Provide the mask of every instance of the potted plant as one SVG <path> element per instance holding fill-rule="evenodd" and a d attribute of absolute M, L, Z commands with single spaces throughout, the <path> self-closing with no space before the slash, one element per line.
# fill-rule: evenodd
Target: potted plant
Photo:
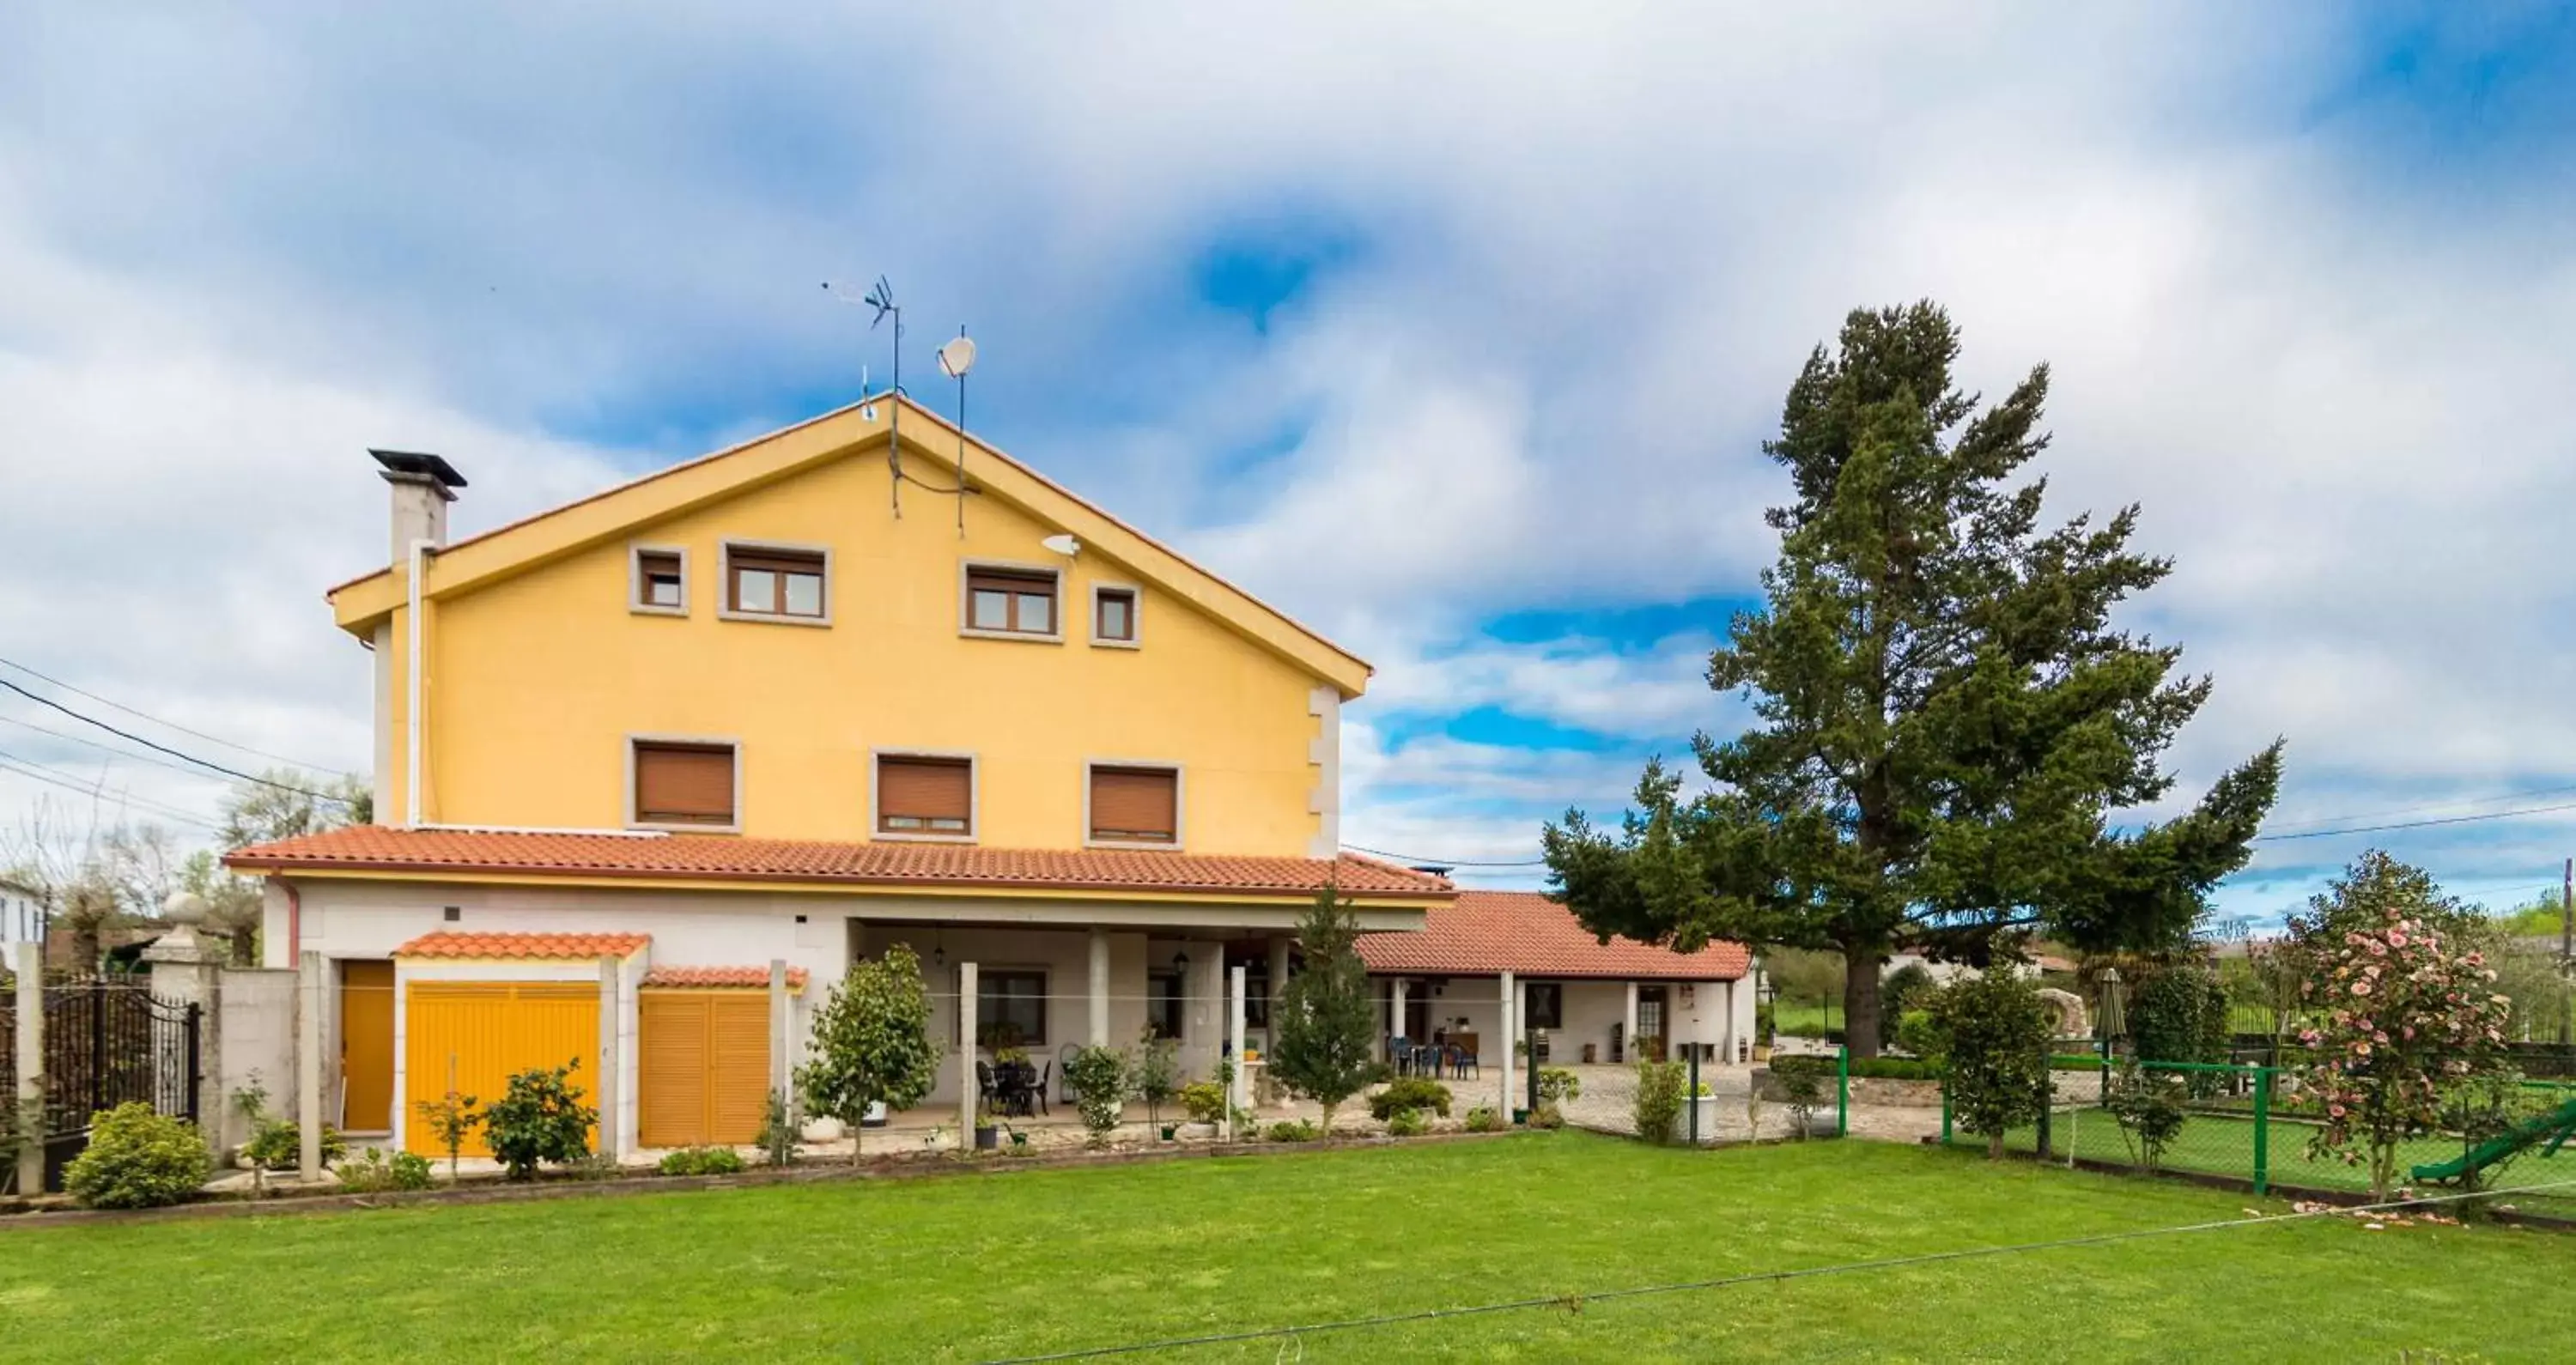
<path fill-rule="evenodd" d="M 1176 1039 L 1158 1036 L 1148 1024 L 1132 1065 L 1130 1078 L 1135 1097 L 1148 1107 L 1149 1124 L 1164 1142 L 1174 1140 L 1176 1125 L 1162 1123 L 1159 1114 L 1161 1105 L 1172 1101 L 1181 1088 Z"/>
<path fill-rule="evenodd" d="M 1180 1087 L 1177 1097 L 1189 1119 L 1188 1123 L 1181 1126 L 1179 1135 L 1193 1140 L 1212 1139 L 1217 1135 L 1219 1125 L 1226 1116 L 1227 1098 L 1221 1085 L 1214 1081 L 1199 1081 Z"/>
<path fill-rule="evenodd" d="M 994 1117 L 989 1109 L 979 1105 L 976 1113 L 973 1140 L 975 1150 L 982 1151 L 994 1150 L 998 1147 L 999 1133 Z"/>

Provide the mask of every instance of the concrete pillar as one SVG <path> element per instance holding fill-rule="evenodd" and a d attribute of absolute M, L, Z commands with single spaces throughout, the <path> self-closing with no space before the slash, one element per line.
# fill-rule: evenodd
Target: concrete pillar
<path fill-rule="evenodd" d="M 792 1044 L 791 1031 L 791 1005 L 788 990 L 787 965 L 783 959 L 772 959 L 769 965 L 769 1027 L 770 1049 L 769 1085 L 793 1111 L 793 1099 L 788 1093 L 791 1083 L 789 1057 Z"/>
<path fill-rule="evenodd" d="M 960 1091 L 960 1121 L 957 1141 L 961 1151 L 970 1149 L 980 1095 L 976 1068 L 977 1048 L 978 965 L 972 961 L 960 963 L 958 970 L 958 995 Z"/>
<path fill-rule="evenodd" d="M 1500 1048 L 1501 1102 L 1497 1111 L 1507 1119 L 1512 1112 L 1516 1092 L 1513 1083 L 1515 1051 L 1518 1039 L 1517 1022 L 1521 1011 L 1514 974 L 1508 970 L 1500 975 L 1499 1025 L 1503 1036 Z"/>
<path fill-rule="evenodd" d="M 1265 1037 L 1267 1042 L 1275 1042 L 1279 1014 L 1290 970 L 1291 952 L 1294 942 L 1293 938 L 1282 936 L 1271 939 L 1269 945 L 1268 1017 L 1270 1021 Z"/>
<path fill-rule="evenodd" d="M 1107 930 L 1096 926 L 1088 931 L 1088 1041 L 1091 1046 L 1107 1046 L 1110 1042 L 1109 1015 L 1110 949 Z"/>
<path fill-rule="evenodd" d="M 222 1157 L 228 1108 L 222 1087 L 219 996 L 221 963 L 229 958 L 229 950 L 201 939 L 195 931 L 207 916 L 204 901 L 192 894 L 178 891 L 165 900 L 163 915 L 174 926 L 145 950 L 141 957 L 149 965 L 151 995 L 175 1004 L 196 1006 L 199 1012 L 198 1053 L 200 1082 L 195 1096 L 200 1132 L 219 1161 Z M 183 1074 L 186 1064 L 182 1056 L 155 1057 L 164 1075 Z M 155 1031 L 156 1050 L 163 1047 L 168 1035 Z"/>
<path fill-rule="evenodd" d="M 322 1108 L 323 1030 L 325 963 L 320 952 L 308 950 L 300 954 L 297 993 L 297 1114 L 300 1132 L 298 1176 L 305 1181 L 317 1181 L 322 1173 Z"/>
<path fill-rule="evenodd" d="M 1406 978 L 1398 977 L 1393 980 L 1391 1003 L 1392 1016 L 1389 1033 L 1395 1035 L 1405 1035 L 1407 1027 L 1409 983 Z M 1409 1040 L 1417 1043 L 1422 1040 Z"/>
<path fill-rule="evenodd" d="M 33 1119 L 36 1131 L 42 1130 L 43 1004 L 42 946 L 35 941 L 13 944 L 15 983 L 15 1055 L 16 1095 L 8 1097 L 23 1119 Z M 17 1188 L 22 1195 L 38 1194 L 43 1188 L 43 1147 L 40 1141 L 23 1144 L 16 1156 Z"/>
<path fill-rule="evenodd" d="M 614 1161 L 623 1155 L 621 1143 L 622 1107 L 620 1103 L 619 992 L 621 964 L 617 956 L 603 955 L 599 960 L 598 1058 L 597 1062 L 598 1154 Z"/>
<path fill-rule="evenodd" d="M 1636 1039 L 1639 1008 L 1639 990 L 1637 981 L 1631 980 L 1625 983 L 1625 998 L 1621 1061 L 1632 1061 L 1638 1058 Z"/>
<path fill-rule="evenodd" d="M 1249 1072 L 1243 1061 L 1246 1020 L 1245 1000 L 1248 971 L 1244 965 L 1234 965 L 1229 974 L 1227 1000 L 1228 1023 L 1227 1055 L 1235 1060 L 1235 1072 L 1232 1084 L 1228 1086 L 1228 1115 L 1226 1121 L 1226 1134 L 1230 1141 L 1235 1136 L 1232 1111 L 1238 1108 L 1249 1108 Z"/>

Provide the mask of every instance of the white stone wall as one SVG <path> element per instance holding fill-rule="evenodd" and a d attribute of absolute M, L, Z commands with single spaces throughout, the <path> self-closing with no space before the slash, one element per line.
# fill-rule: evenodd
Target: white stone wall
<path fill-rule="evenodd" d="M 247 1121 L 234 1111 L 231 1095 L 255 1083 L 267 1090 L 269 1111 L 280 1116 L 295 1116 L 297 1080 L 295 1044 L 296 973 L 289 971 L 258 969 L 224 969 L 219 976 L 216 1007 L 222 1106 L 219 1135 L 222 1147 L 228 1151 L 251 1137 Z"/>

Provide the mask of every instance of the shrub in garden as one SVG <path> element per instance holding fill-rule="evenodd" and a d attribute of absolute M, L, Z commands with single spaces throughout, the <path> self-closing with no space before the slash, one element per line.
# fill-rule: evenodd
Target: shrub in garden
<path fill-rule="evenodd" d="M 1284 1143 L 1299 1143 L 1315 1141 L 1323 1136 L 1323 1130 L 1313 1120 L 1277 1121 L 1268 1128 L 1266 1135 L 1270 1141 Z"/>
<path fill-rule="evenodd" d="M 1198 1081 L 1182 1086 L 1178 1093 L 1178 1099 L 1192 1123 L 1212 1125 L 1221 1123 L 1226 1116 L 1227 1098 L 1223 1087 L 1215 1081 Z"/>
<path fill-rule="evenodd" d="M 2300 1078 L 2324 1108 L 2324 1121 L 2308 1143 L 2310 1156 L 2335 1155 L 2352 1165 L 2368 1165 L 2374 1201 L 2385 1201 L 2396 1183 L 2401 1145 L 2439 1129 L 2446 1092 L 2497 1067 L 2512 1002 L 2492 988 L 2496 974 L 2477 947 L 2461 947 L 2434 916 L 2410 917 L 2408 900 L 2436 910 L 2444 904 L 2427 877 L 2380 855 L 2367 855 L 2329 896 L 2315 898 L 2316 916 L 2293 918 L 2292 930 L 2308 972 L 2301 986 L 2301 1008 L 2309 1022 L 2297 1034 L 2307 1059 Z M 2368 883 L 2415 888 L 2379 903 L 2375 923 L 2351 912 L 2354 888 Z"/>
<path fill-rule="evenodd" d="M 1917 1007 L 1920 1000 L 1938 987 L 1930 972 L 1919 963 L 1909 963 L 1882 979 L 1880 990 L 1879 1030 L 1881 1046 L 1899 1044 L 1902 1018 L 1908 1011 Z"/>
<path fill-rule="evenodd" d="M 2215 974 L 2195 966 L 2174 966 L 2157 971 L 2141 984 L 2127 1014 L 2138 1057 L 2147 1061 L 2222 1063 L 2229 1059 L 2231 1039 L 2230 1010 L 2226 989 Z M 2185 1083 L 2194 1099 L 2215 1094 L 2223 1078 L 2218 1072 L 2190 1073 Z"/>
<path fill-rule="evenodd" d="M 739 1154 L 730 1147 L 699 1146 L 679 1149 L 666 1153 L 658 1164 L 659 1173 L 668 1176 L 701 1176 L 738 1174 L 747 1170 L 747 1164 Z"/>
<path fill-rule="evenodd" d="M 89 1145 L 64 1171 L 65 1190 L 85 1207 L 110 1209 L 155 1207 L 179 1203 L 193 1196 L 211 1175 L 212 1159 L 200 1130 L 186 1121 L 160 1115 L 148 1104 L 135 1100 L 94 1116 Z"/>
<path fill-rule="evenodd" d="M 415 1109 L 450 1159 L 452 1181 L 457 1178 L 461 1147 L 484 1117 L 476 1108 L 478 1101 L 475 1097 L 451 1090 L 436 1099 L 415 1101 Z"/>
<path fill-rule="evenodd" d="M 263 1115 L 255 1120 L 254 1136 L 242 1147 L 241 1158 L 260 1172 L 280 1172 L 299 1169 L 301 1157 L 301 1126 L 291 1118 Z M 345 1158 L 348 1148 L 345 1136 L 333 1126 L 324 1124 L 321 1134 L 321 1161 L 324 1168 L 332 1167 Z"/>
<path fill-rule="evenodd" d="M 1148 1024 L 1138 1047 L 1129 1079 L 1135 1098 L 1147 1106 L 1149 1125 L 1160 1126 L 1160 1108 L 1171 1103 L 1181 1086 L 1177 1039 L 1160 1035 Z"/>
<path fill-rule="evenodd" d="M 2008 955 L 1998 952 L 1994 966 L 1980 975 L 1960 978 L 1929 997 L 1929 1007 L 1946 1061 L 1945 1093 L 1957 1128 L 1987 1137 L 1989 1158 L 2001 1158 L 2005 1134 L 2015 1126 L 2036 1122 L 2047 1102 L 2046 1051 L 2052 1035 L 2050 1012 L 2038 997 L 2034 985 L 2011 970 Z"/>
<path fill-rule="evenodd" d="M 1536 1081 L 1537 1098 L 1541 1104 L 1557 1104 L 1579 1097 L 1581 1090 L 1579 1074 L 1564 1068 L 1547 1067 L 1538 1070 Z"/>
<path fill-rule="evenodd" d="M 1499 1131 L 1506 1126 L 1500 1114 L 1494 1108 L 1481 1106 L 1469 1109 L 1464 1118 L 1465 1131 L 1477 1133 Z"/>
<path fill-rule="evenodd" d="M 541 1162 L 569 1166 L 590 1155 L 588 1132 L 598 1119 L 597 1110 L 581 1102 L 585 1092 L 569 1080 L 580 1063 L 577 1057 L 560 1068 L 532 1068 L 509 1077 L 504 1096 L 489 1106 L 482 1116 L 486 1142 L 494 1158 L 504 1165 L 507 1178 L 517 1182 L 532 1179 Z"/>
<path fill-rule="evenodd" d="M 1826 1069 L 1823 1059 L 1813 1057 L 1775 1058 L 1770 1071 L 1784 1105 L 1790 1110 L 1798 1139 L 1805 1141 L 1811 1134 L 1813 1116 L 1824 1102 Z"/>
<path fill-rule="evenodd" d="M 1912 1055 L 1936 1073 L 1942 1057 L 1940 1036 L 1928 1009 L 1913 1008 L 1907 1010 L 1899 1021 L 1895 1038 L 1896 1046 Z M 1872 1058 L 1855 1060 L 1854 1075 L 1864 1074 L 1859 1068 L 1858 1062 L 1900 1062 L 1904 1059 Z M 1916 998 L 1928 999 L 1928 994 Z"/>
<path fill-rule="evenodd" d="M 1636 1085 L 1633 1109 L 1637 1135 L 1650 1142 L 1665 1143 L 1671 1140 L 1675 1121 L 1681 1113 L 1688 1083 L 1685 1063 L 1641 1060 L 1635 1064 Z"/>
<path fill-rule="evenodd" d="M 1388 1135 L 1395 1137 L 1408 1137 L 1424 1135 L 1429 1131 L 1429 1118 L 1422 1109 L 1404 1108 L 1395 1110 L 1386 1120 Z"/>
<path fill-rule="evenodd" d="M 930 1008 L 920 961 L 907 944 L 890 945 L 878 959 L 856 962 L 814 1013 L 808 1062 L 798 1071 L 797 1086 L 812 1112 L 838 1118 L 853 1135 L 853 1164 L 861 1158 L 866 1110 L 881 1102 L 891 1111 L 907 1109 L 920 1102 L 933 1087 L 939 1054 L 929 1036 Z"/>
<path fill-rule="evenodd" d="M 1064 1065 L 1066 1083 L 1074 1093 L 1079 1113 L 1094 1145 L 1103 1142 L 1120 1121 L 1128 1091 L 1129 1061 L 1121 1050 L 1104 1046 L 1081 1047 Z"/>
<path fill-rule="evenodd" d="M 2152 1174 L 2159 1169 L 2163 1152 L 2185 1125 L 2187 1086 L 2171 1074 L 2146 1071 L 2133 1059 L 2122 1062 L 2103 1104 L 2122 1130 L 2124 1140 L 2145 1170 Z"/>
<path fill-rule="evenodd" d="M 1535 1129 L 1555 1130 L 1564 1127 L 1565 1120 L 1560 1106 L 1552 1103 L 1543 1103 L 1531 1112 L 1528 1121 L 1528 1126 Z"/>
<path fill-rule="evenodd" d="M 1396 1112 L 1407 1109 L 1429 1109 L 1444 1117 L 1450 1116 L 1453 1100 L 1452 1094 L 1447 1086 L 1423 1077 L 1404 1077 L 1391 1082 L 1369 1098 L 1368 1105 L 1372 1117 L 1387 1122 Z"/>
<path fill-rule="evenodd" d="M 426 1190 L 434 1186 L 433 1167 L 427 1158 L 411 1152 L 388 1153 L 380 1148 L 366 1148 L 336 1168 L 342 1188 L 355 1193 Z"/>

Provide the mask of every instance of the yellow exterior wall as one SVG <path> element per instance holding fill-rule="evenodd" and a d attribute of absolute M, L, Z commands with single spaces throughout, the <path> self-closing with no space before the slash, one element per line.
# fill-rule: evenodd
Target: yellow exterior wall
<path fill-rule="evenodd" d="M 1183 766 L 1182 845 L 1190 852 L 1305 856 L 1321 822 L 1308 803 L 1319 777 L 1308 743 L 1321 732 L 1308 700 L 1320 680 L 1087 545 L 1064 575 L 1062 644 L 960 636 L 960 565 L 971 559 L 1061 565 L 1038 541 L 1056 530 L 993 496 L 970 499 L 961 541 L 952 499 L 907 486 L 902 519 L 891 516 L 883 450 L 824 463 L 429 606 L 425 819 L 436 822 L 613 829 L 626 819 L 626 737 L 638 733 L 733 739 L 741 745 L 740 815 L 746 836 L 849 840 L 868 839 L 872 749 L 971 751 L 977 755 L 978 843 L 1005 848 L 1071 848 L 1082 844 L 1085 760 L 1169 761 Z M 829 627 L 719 619 L 721 544 L 726 538 L 830 548 Z M 683 619 L 629 611 L 629 545 L 684 548 L 690 614 Z M 1140 649 L 1098 648 L 1088 644 L 1090 588 L 1096 581 L 1140 585 Z M 401 819 L 408 621 L 394 610 L 386 679 L 396 799 L 380 819 Z"/>

